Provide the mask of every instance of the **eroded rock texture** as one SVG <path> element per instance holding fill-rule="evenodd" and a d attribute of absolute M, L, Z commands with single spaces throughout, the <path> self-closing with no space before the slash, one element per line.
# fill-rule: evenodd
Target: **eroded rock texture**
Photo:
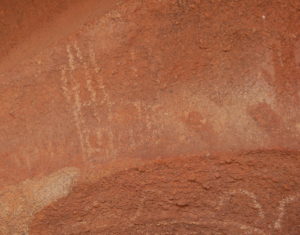
<path fill-rule="evenodd" d="M 166 234 L 277 234 L 297 234 L 299 228 L 300 73 L 300 4 L 298 0 L 239 0 L 188 0 L 70 1 L 4 1 L 0 2 L 0 23 L 2 44 L 0 50 L 0 192 L 0 203 L 7 209 L 0 211 L 0 231 L 4 234 L 27 234 L 32 219 L 31 234 Z M 40 200 L 49 194 L 41 204 L 35 202 L 37 196 Z M 37 194 L 36 187 L 42 187 L 42 193 Z"/>
<path fill-rule="evenodd" d="M 298 234 L 300 216 L 299 211 L 300 203 L 299 184 L 300 180 L 299 169 L 299 153 L 253 152 L 238 156 L 211 156 L 206 158 L 197 156 L 164 160 L 158 160 L 145 166 L 139 166 L 104 177 L 89 184 L 79 184 L 68 197 L 60 200 L 37 214 L 30 230 L 32 234 L 194 234 Z"/>

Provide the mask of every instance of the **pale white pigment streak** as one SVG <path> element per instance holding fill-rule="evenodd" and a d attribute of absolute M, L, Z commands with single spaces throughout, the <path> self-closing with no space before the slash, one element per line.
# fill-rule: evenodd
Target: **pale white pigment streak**
<path fill-rule="evenodd" d="M 81 147 L 83 154 L 87 154 L 87 150 L 86 147 L 84 143 L 84 132 L 82 124 L 81 105 L 81 103 L 79 95 L 79 86 L 76 82 L 74 78 L 73 73 L 75 69 L 75 65 L 74 56 L 72 52 L 72 49 L 70 45 L 67 45 L 66 48 L 68 59 L 69 72 L 69 76 L 66 75 L 66 67 L 63 66 L 62 69 L 61 80 L 63 85 L 62 87 L 64 96 L 71 106 L 76 128 L 78 134 Z M 70 86 L 68 86 L 68 81 L 70 82 Z M 73 86 L 71 85 L 75 83 Z"/>
<path fill-rule="evenodd" d="M 89 43 L 89 59 L 91 64 L 94 68 L 95 73 L 98 74 L 101 69 L 100 69 L 99 65 L 98 65 L 96 60 L 96 56 L 95 52 L 91 43 Z M 102 92 L 103 94 L 104 98 L 101 103 L 110 102 L 110 98 L 107 92 L 106 91 L 103 79 L 100 75 L 98 80 L 97 78 L 97 80 L 98 86 Z M 99 98 L 101 98 L 100 96 Z"/>
<path fill-rule="evenodd" d="M 74 57 L 71 50 L 71 46 L 69 45 L 67 45 L 67 50 L 68 60 L 69 66 L 72 72 L 73 70 L 74 72 L 75 68 Z"/>
<path fill-rule="evenodd" d="M 112 113 L 112 109 L 113 103 L 111 100 L 109 93 L 108 93 L 104 83 L 103 77 L 100 75 L 96 76 L 100 79 L 96 79 L 97 85 L 103 96 L 103 100 L 99 97 L 102 101 L 101 100 L 101 104 L 106 104 L 108 110 L 107 114 L 109 123 L 107 127 L 108 138 L 109 148 L 106 148 L 106 159 L 111 159 L 115 158 L 116 154 L 116 149 L 114 145 L 114 135 L 113 130 L 111 124 L 113 122 Z M 94 65 L 94 69 L 96 73 L 97 74 L 100 70 L 99 66 L 97 65 L 95 53 L 90 44 L 89 55 L 92 64 Z M 97 136 L 101 136 L 98 133 Z M 100 95 L 100 91 L 98 94 Z"/>
<path fill-rule="evenodd" d="M 258 203 L 257 198 L 255 194 L 246 190 L 240 189 L 236 189 L 226 193 L 227 194 L 223 197 L 222 197 L 219 203 L 218 209 L 220 209 L 224 204 L 224 203 L 228 201 L 230 196 L 236 194 L 243 194 L 249 197 L 252 201 L 253 206 L 258 210 L 258 213 L 259 217 L 263 219 L 265 216 L 265 214 L 263 210 L 261 205 Z"/>
<path fill-rule="evenodd" d="M 267 234 L 263 231 L 261 229 L 246 225 L 231 221 L 209 221 L 211 222 L 205 221 L 194 221 L 182 220 L 162 221 L 161 219 L 161 222 L 157 221 L 155 223 L 156 226 L 166 226 L 176 224 L 196 225 L 201 226 L 212 226 L 220 228 L 219 226 L 223 227 L 227 227 L 231 226 L 239 228 L 239 229 L 244 231 L 243 235 L 244 234 L 248 234 L 251 235 L 256 234 L 265 235 Z M 99 229 L 103 229 L 108 227 L 112 227 L 112 225 L 106 225 L 98 227 Z M 136 225 L 136 223 L 129 223 L 131 224 L 126 224 L 126 226 L 131 227 L 137 226 Z"/>
<path fill-rule="evenodd" d="M 96 101 L 97 93 L 93 86 L 92 85 L 92 77 L 87 63 L 84 59 L 80 48 L 78 45 L 77 41 L 74 42 L 74 47 L 76 51 L 77 57 L 83 66 L 85 72 L 86 82 L 86 86 L 88 93 L 89 91 L 90 100 L 83 105 L 88 106 L 92 109 L 91 110 L 93 115 L 97 121 L 98 122 L 98 126 L 100 126 L 101 122 L 97 113 L 96 106 L 95 107 Z M 88 151 L 88 159 L 93 155 L 91 154 L 96 153 L 100 151 L 100 149 L 92 147 L 89 140 L 91 136 L 91 133 L 94 133 L 98 144 L 100 141 L 99 136 L 95 130 L 94 128 L 90 130 L 86 130 L 85 142 L 88 147 L 87 149 Z"/>
<path fill-rule="evenodd" d="M 90 78 L 90 74 L 87 68 L 86 69 L 86 75 L 88 79 L 86 81 L 87 88 L 89 91 L 91 96 L 91 100 L 94 104 L 96 101 L 96 92 L 93 87 L 92 84 L 92 80 L 88 78 Z M 85 67 L 87 67 L 86 65 L 85 63 Z M 95 116 L 97 117 L 96 114 Z"/>
<path fill-rule="evenodd" d="M 97 93 L 94 89 L 92 85 L 91 76 L 90 72 L 89 72 L 87 63 L 84 59 L 81 52 L 80 47 L 79 47 L 77 42 L 75 41 L 73 46 L 76 51 L 76 53 L 77 57 L 84 67 L 87 79 L 87 83 L 86 83 L 88 91 L 90 92 L 91 98 L 91 102 L 83 105 L 92 105 L 93 111 L 94 109 L 93 113 L 100 126 L 101 122 L 96 112 L 96 106 L 95 108 L 94 104 L 96 101 L 97 97 Z M 99 89 L 102 91 L 104 98 L 102 102 L 107 104 L 108 112 L 108 117 L 109 123 L 112 123 L 112 103 L 110 99 L 110 97 L 105 88 L 102 77 L 97 81 Z M 109 149 L 106 153 L 106 158 L 114 158 L 115 154 L 114 141 L 114 136 L 113 131 L 111 127 L 111 125 L 108 125 Z M 98 73 L 100 69 L 99 68 L 96 61 L 95 51 L 92 48 L 91 43 L 89 46 L 89 56 L 91 64 L 95 67 L 94 68 L 95 72 Z M 96 152 L 100 150 L 96 148 L 92 149 L 88 141 L 88 136 L 85 137 L 85 142 L 87 146 L 87 151 L 89 156 L 90 156 L 92 152 Z M 100 141 L 100 136 L 98 132 L 96 130 L 96 135 L 97 141 Z M 75 60 L 73 55 L 70 60 L 70 63 Z M 85 133 L 89 132 L 88 131 L 87 129 Z"/>
<path fill-rule="evenodd" d="M 300 193 L 297 193 L 297 194 L 290 196 L 287 197 L 281 200 L 279 203 L 278 211 L 279 211 L 278 219 L 276 220 L 274 224 L 274 228 L 277 230 L 280 230 L 281 228 L 282 219 L 284 216 L 286 211 L 286 207 L 288 203 L 289 204 L 299 199 L 300 197 Z"/>
<path fill-rule="evenodd" d="M 91 102 L 89 101 L 85 102 L 81 102 L 80 95 L 80 88 L 83 88 L 78 85 L 78 90 L 76 98 L 79 100 L 80 100 L 80 109 L 82 124 L 85 128 L 84 129 L 83 135 L 84 133 L 84 140 L 86 147 L 87 158 L 88 160 L 93 152 L 93 150 L 89 141 L 90 135 L 90 130 L 87 129 L 84 120 L 83 122 L 83 118 L 81 110 L 81 106 L 91 106 Z M 76 56 L 79 61 L 80 64 L 83 64 L 85 71 L 85 75 L 87 80 L 91 78 L 87 76 L 87 67 L 85 62 L 84 62 L 82 54 L 78 45 L 77 41 L 74 41 L 73 46 L 76 52 Z"/>
<path fill-rule="evenodd" d="M 89 43 L 89 57 L 92 65 L 93 65 L 95 73 L 97 74 L 100 70 L 100 68 L 98 64 L 97 64 L 95 51 L 91 43 Z"/>
<path fill-rule="evenodd" d="M 223 221 L 213 220 L 215 221 L 195 221 L 177 220 L 179 221 L 172 220 L 174 221 L 162 222 L 157 223 L 157 225 L 161 225 L 165 226 L 165 225 L 181 223 L 193 225 L 202 225 L 200 226 L 206 225 L 210 225 L 226 227 L 231 226 L 237 227 L 242 230 L 245 231 L 245 234 L 255 234 L 253 233 L 265 235 L 266 233 L 260 229 L 253 226 L 246 225 L 236 222 L 227 220 Z M 156 194 L 162 195 L 163 193 L 162 191 L 158 190 L 148 190 L 144 192 L 145 194 L 140 198 L 137 209 L 135 213 L 130 219 L 132 222 L 131 226 L 137 224 L 135 223 L 138 218 L 142 213 L 142 208 L 144 208 L 144 204 L 150 193 L 158 195 Z M 255 195 L 245 190 L 241 190 L 248 195 L 248 193 L 252 199 L 253 195 Z"/>
<path fill-rule="evenodd" d="M 75 103 L 75 111 L 74 113 L 76 122 L 78 123 L 78 127 L 80 131 L 80 135 L 82 136 L 82 142 L 84 146 L 85 154 L 89 157 L 91 148 L 88 141 L 87 140 L 87 135 L 88 131 L 86 128 L 85 123 L 83 119 L 82 110 L 82 103 L 80 97 L 80 85 L 78 84 L 76 84 L 74 88 L 74 92 L 75 100 L 74 105 Z"/>
<path fill-rule="evenodd" d="M 94 98 L 97 99 L 96 95 L 98 96 L 101 103 L 102 104 L 107 104 L 109 110 L 108 113 L 108 119 L 112 121 L 111 114 L 111 108 L 109 107 L 110 103 L 110 98 L 106 90 L 104 84 L 103 79 L 100 75 L 99 78 L 101 78 L 96 80 L 96 81 L 98 85 L 97 85 L 100 90 L 102 93 L 104 98 L 100 97 L 100 92 L 96 92 Z M 95 74 L 97 75 L 101 69 L 100 68 L 98 64 L 97 64 L 95 51 L 91 42 L 89 42 L 89 49 L 88 51 L 90 64 L 93 66 Z M 112 142 L 113 140 L 113 136 L 112 131 L 110 126 L 110 124 L 108 128 L 109 138 L 109 148 L 105 148 L 105 155 L 108 160 L 112 152 L 113 146 Z M 98 129 L 96 132 L 97 140 L 101 141 L 103 134 L 102 135 L 103 130 Z M 101 123 L 101 121 L 98 116 L 99 115 L 94 115 L 96 116 L 99 123 Z M 99 152 L 102 149 L 98 149 Z"/>
<path fill-rule="evenodd" d="M 62 66 L 61 71 L 61 77 L 62 87 L 63 93 L 68 103 L 70 104 L 71 100 L 71 97 L 72 95 L 69 88 L 68 87 L 68 81 L 66 75 L 66 67 L 64 66 Z"/>
<path fill-rule="evenodd" d="M 265 235 L 266 233 L 260 229 L 252 226 L 246 225 L 232 221 L 210 221 L 212 222 L 204 221 L 193 221 L 177 220 L 179 221 L 175 221 L 161 222 L 156 224 L 166 226 L 172 224 L 186 224 L 193 225 L 208 226 L 206 225 L 215 226 L 220 226 L 224 227 L 233 226 L 245 231 L 245 234 L 247 234 L 251 235 L 256 233 L 257 234 Z"/>
<path fill-rule="evenodd" d="M 97 102 L 96 101 L 97 92 L 95 90 L 92 85 L 91 74 L 90 72 L 86 61 L 84 61 L 80 48 L 78 46 L 76 40 L 74 46 L 77 51 L 77 55 L 82 64 L 83 64 L 85 72 L 86 80 L 86 84 L 87 90 L 88 90 L 90 94 L 91 102 L 89 102 L 89 105 L 92 105 Z M 95 113 L 95 106 L 94 108 L 94 115 Z M 94 116 L 97 117 L 97 115 Z"/>

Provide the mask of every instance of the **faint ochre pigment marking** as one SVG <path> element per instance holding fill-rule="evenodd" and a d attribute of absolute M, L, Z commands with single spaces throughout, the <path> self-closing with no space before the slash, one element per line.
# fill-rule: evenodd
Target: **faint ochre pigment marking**
<path fill-rule="evenodd" d="M 265 214 L 263 210 L 261 205 L 258 203 L 257 198 L 254 193 L 250 192 L 246 190 L 240 189 L 236 189 L 238 190 L 233 190 L 227 193 L 226 194 L 224 197 L 222 197 L 219 203 L 219 209 L 231 198 L 229 197 L 235 194 L 243 194 L 249 197 L 251 200 L 254 207 L 255 208 L 259 211 L 258 212 L 259 217 L 263 219 L 265 216 Z"/>
<path fill-rule="evenodd" d="M 28 227 L 34 215 L 48 205 L 63 197 L 67 196 L 69 194 L 79 175 L 79 170 L 76 168 L 64 168 L 48 176 L 38 179 L 33 179 L 24 181 L 20 184 L 8 187 L 0 191 L 0 230 L 1 234 L 29 234 Z"/>
<path fill-rule="evenodd" d="M 280 201 L 279 204 L 278 210 L 279 212 L 278 218 L 275 222 L 274 224 L 274 228 L 277 230 L 280 230 L 281 228 L 282 219 L 285 214 L 287 204 L 291 203 L 299 199 L 300 197 L 300 193 L 297 193 L 297 194 L 290 196 L 287 197 Z"/>
<path fill-rule="evenodd" d="M 244 84 L 226 96 L 221 96 L 220 99 L 224 97 L 224 105 L 219 105 L 214 102 L 208 97 L 213 93 L 213 89 L 209 89 L 201 91 L 201 86 L 199 92 L 193 93 L 190 91 L 195 90 L 192 86 L 192 84 L 188 84 L 183 87 L 178 87 L 174 88 L 174 93 L 176 93 L 177 97 L 171 101 L 166 100 L 165 109 L 173 113 L 178 117 L 177 111 L 172 108 L 181 105 L 183 110 L 204 110 L 203 116 L 210 116 L 212 126 L 222 137 L 225 140 L 223 145 L 225 146 L 239 149 L 257 147 L 263 146 L 270 141 L 270 137 L 260 128 L 257 125 L 249 115 L 247 108 L 250 105 L 254 105 L 261 102 L 265 102 L 271 106 L 276 112 L 276 101 L 273 88 L 261 76 L 260 72 L 258 75 L 258 79 L 253 79 L 253 77 L 246 77 L 241 80 L 245 80 Z M 185 136 L 190 133 L 183 124 L 183 122 L 174 121 L 177 125 L 176 129 L 174 129 L 178 134 L 178 136 Z M 239 99 L 235 99 L 238 95 Z M 226 141 L 227 139 L 232 141 Z"/>

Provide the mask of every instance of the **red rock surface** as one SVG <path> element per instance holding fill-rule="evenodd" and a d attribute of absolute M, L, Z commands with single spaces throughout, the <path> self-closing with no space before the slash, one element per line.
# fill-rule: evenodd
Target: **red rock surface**
<path fill-rule="evenodd" d="M 238 156 L 219 156 L 201 157 L 197 156 L 164 160 L 158 160 L 153 163 L 124 170 L 89 183 L 78 184 L 69 196 L 53 204 L 37 214 L 31 226 L 31 234 L 154 234 L 294 234 L 298 234 L 300 217 L 299 211 L 300 203 L 300 195 L 298 191 L 300 185 L 299 164 L 299 153 L 265 152 L 253 152 Z"/>
<path fill-rule="evenodd" d="M 0 1 L 1 38 L 4 42 L 0 48 L 0 167 L 0 202 L 4 209 L 0 217 L 0 232 L 7 234 L 27 234 L 31 221 L 31 234 L 133 234 L 157 233 L 162 234 L 191 234 L 195 232 L 206 234 L 296 234 L 299 229 L 299 205 L 300 95 L 300 4 L 298 0 L 255 0 L 251 1 L 215 0 L 206 1 L 196 0 L 98 1 L 94 0 L 60 1 L 15 1 Z M 93 207 L 94 203 L 101 203 L 88 213 L 86 208 Z M 137 203 L 149 197 L 150 204 Z M 189 180 L 190 174 L 194 174 L 195 182 Z M 142 172 L 131 167 L 141 166 Z M 173 197 L 180 201 L 172 204 Z M 157 162 L 156 158 L 168 159 Z M 255 154 L 245 154 L 257 150 Z"/>

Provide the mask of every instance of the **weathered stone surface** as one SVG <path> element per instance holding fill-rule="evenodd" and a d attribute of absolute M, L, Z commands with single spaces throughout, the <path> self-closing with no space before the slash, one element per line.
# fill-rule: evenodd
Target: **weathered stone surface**
<path fill-rule="evenodd" d="M 300 195 L 298 190 L 300 181 L 299 168 L 299 154 L 291 153 L 287 154 L 275 152 L 254 152 L 240 156 L 213 156 L 206 158 L 197 156 L 155 161 L 153 163 L 125 170 L 97 180 L 91 183 L 78 184 L 70 195 L 54 203 L 49 207 L 38 213 L 31 225 L 30 234 L 174 234 L 299 234 L 299 217 Z"/>
<path fill-rule="evenodd" d="M 106 164 L 116 165 L 125 158 L 127 168 L 136 161 L 146 162 L 152 158 L 196 155 L 208 157 L 219 153 L 233 155 L 237 162 L 242 156 L 237 154 L 257 150 L 276 150 L 285 151 L 287 156 L 300 149 L 300 4 L 295 0 L 280 0 L 271 3 L 267 0 L 239 1 L 195 1 L 156 0 L 140 1 L 79 1 L 46 1 L 32 5 L 28 2 L 22 4 L 24 15 L 3 0 L 0 16 L 7 34 L 3 35 L 4 43 L 0 51 L 3 58 L 0 64 L 0 190 L 8 186 L 20 188 L 23 181 L 41 177 L 47 177 L 63 168 L 74 167 L 84 175 L 89 172 L 96 177 Z M 16 12 L 16 18 L 4 18 L 9 12 Z M 267 164 L 257 174 L 269 170 Z M 294 187 L 290 195 L 299 195 Z M 292 161 L 299 163 L 299 158 L 294 157 Z M 281 189 L 272 193 L 281 195 Z M 9 49 L 11 43 L 16 44 L 13 49 Z M 11 26 L 5 26 L 5 22 L 11 22 Z M 14 24 L 21 30 L 15 31 Z"/>
<path fill-rule="evenodd" d="M 1 234 L 28 234 L 28 227 L 35 214 L 48 205 L 60 198 L 68 195 L 76 179 L 79 175 L 79 171 L 75 168 L 65 168 L 48 176 L 41 179 L 27 180 L 17 185 L 4 188 L 0 192 L 0 204 L 1 208 L 0 215 L 0 230 Z"/>

